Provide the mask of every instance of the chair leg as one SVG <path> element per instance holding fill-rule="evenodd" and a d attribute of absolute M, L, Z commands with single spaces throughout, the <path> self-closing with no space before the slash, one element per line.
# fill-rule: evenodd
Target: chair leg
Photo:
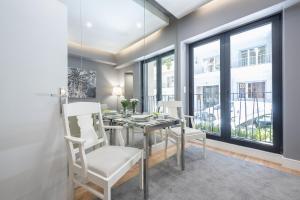
<path fill-rule="evenodd" d="M 206 157 L 206 139 L 204 136 L 203 141 L 203 156 L 205 160 Z"/>
<path fill-rule="evenodd" d="M 104 189 L 104 200 L 111 200 L 111 187 L 107 186 L 105 186 Z"/>
<path fill-rule="evenodd" d="M 168 135 L 166 132 L 165 139 L 165 160 L 167 158 L 167 154 L 168 144 Z"/>
<path fill-rule="evenodd" d="M 69 185 L 68 183 L 69 187 L 69 200 L 74 200 L 74 193 L 75 189 L 74 191 L 75 185 L 73 179 L 74 175 L 72 169 L 69 168 L 69 174 L 68 179 Z"/>
<path fill-rule="evenodd" d="M 180 145 L 181 147 L 180 143 L 181 145 L 180 141 L 180 138 L 176 140 L 177 150 L 177 165 L 180 166 L 180 156 L 181 154 L 180 153 L 180 148 L 181 150 Z"/>
<path fill-rule="evenodd" d="M 144 184 L 143 178 L 144 168 L 142 167 L 144 167 L 143 163 L 144 159 L 143 160 L 144 155 L 143 157 L 144 152 L 142 150 L 141 154 L 141 158 L 139 164 L 139 186 L 142 191 L 144 188 L 143 182 Z"/>

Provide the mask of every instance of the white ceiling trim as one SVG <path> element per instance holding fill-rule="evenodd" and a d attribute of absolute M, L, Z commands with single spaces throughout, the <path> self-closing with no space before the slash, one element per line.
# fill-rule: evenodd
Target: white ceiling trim
<path fill-rule="evenodd" d="M 213 0 L 155 0 L 158 4 L 164 8 L 172 14 L 178 19 L 179 19 L 187 15 L 195 10 Z"/>

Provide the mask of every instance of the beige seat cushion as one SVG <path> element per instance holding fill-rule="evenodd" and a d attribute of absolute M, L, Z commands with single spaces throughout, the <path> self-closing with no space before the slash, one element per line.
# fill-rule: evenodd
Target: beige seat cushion
<path fill-rule="evenodd" d="M 91 152 L 86 155 L 87 159 L 88 170 L 90 170 L 101 175 L 105 177 L 109 177 L 111 175 L 134 156 L 142 152 L 140 150 L 136 148 L 117 146 L 105 146 Z M 80 164 L 80 160 L 78 160 L 77 163 Z M 132 165 L 134 164 L 136 163 L 132 163 Z"/>
<path fill-rule="evenodd" d="M 186 136 L 193 135 L 199 135 L 201 137 L 206 137 L 206 133 L 200 130 L 192 128 L 186 127 L 185 130 L 185 134 Z M 171 128 L 171 133 L 173 133 L 178 137 L 182 136 L 181 135 L 181 127 L 173 127 L 175 128 Z"/>

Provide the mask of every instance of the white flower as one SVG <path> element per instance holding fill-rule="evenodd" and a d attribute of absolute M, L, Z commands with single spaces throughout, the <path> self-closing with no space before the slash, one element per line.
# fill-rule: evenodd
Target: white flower
<path fill-rule="evenodd" d="M 132 103 L 136 103 L 139 102 L 139 99 L 132 98 L 133 99 L 130 99 L 131 104 Z"/>

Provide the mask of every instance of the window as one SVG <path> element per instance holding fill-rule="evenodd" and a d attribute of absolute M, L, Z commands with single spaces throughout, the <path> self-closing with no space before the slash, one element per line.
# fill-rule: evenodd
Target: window
<path fill-rule="evenodd" d="M 255 65 L 256 63 L 256 57 L 257 59 L 256 54 L 256 49 L 249 49 L 250 60 L 249 64 L 250 62 L 250 65 Z"/>
<path fill-rule="evenodd" d="M 240 66 L 247 66 L 261 64 L 270 63 L 270 61 L 266 59 L 266 47 L 264 44 L 264 46 L 252 48 L 245 50 L 240 50 L 239 56 L 239 60 Z"/>
<path fill-rule="evenodd" d="M 144 81 L 145 79 L 144 97 L 145 95 L 143 104 L 147 106 L 146 107 L 145 110 L 154 111 L 156 110 L 157 92 L 157 61 L 155 60 L 149 60 L 149 62 L 144 63 L 145 77 Z"/>
<path fill-rule="evenodd" d="M 175 71 L 174 50 L 169 52 L 165 53 L 146 60 L 142 62 L 143 80 L 143 111 L 151 113 L 157 111 L 157 102 L 161 100 L 168 101 L 175 99 L 174 92 L 175 94 L 175 86 L 174 81 Z"/>
<path fill-rule="evenodd" d="M 248 66 L 248 50 L 243 50 L 241 51 L 240 52 L 240 66 Z"/>
<path fill-rule="evenodd" d="M 239 92 L 238 95 L 239 93 L 239 98 L 246 98 L 246 83 L 238 83 Z"/>
<path fill-rule="evenodd" d="M 266 57 L 266 46 L 261 46 L 263 47 L 259 47 L 258 50 L 258 64 L 263 64 L 267 62 Z"/>
<path fill-rule="evenodd" d="M 253 98 L 265 98 L 265 93 L 266 95 L 265 88 L 265 82 L 254 82 L 250 83 L 238 83 L 238 94 L 239 98 L 248 98 L 246 99 Z M 247 90 L 247 94 L 246 92 Z"/>
<path fill-rule="evenodd" d="M 198 59 L 194 59 L 194 64 L 193 64 L 195 72 L 191 75 L 193 80 L 194 90 L 194 101 L 193 108 L 194 106 L 193 114 L 196 118 L 197 123 L 196 124 L 197 127 L 210 133 L 214 135 L 220 135 L 220 108 L 218 105 L 220 101 L 220 86 L 220 40 L 216 39 L 196 46 L 192 49 L 193 55 Z M 203 62 L 195 62 L 199 60 Z"/>
<path fill-rule="evenodd" d="M 189 110 L 190 114 L 195 116 L 196 127 L 206 132 L 208 138 L 215 139 L 236 144 L 274 152 L 280 152 L 282 145 L 282 134 L 281 63 L 281 14 L 280 14 L 252 23 L 194 43 L 189 45 L 190 58 L 189 77 L 188 82 L 189 88 Z"/>
<path fill-rule="evenodd" d="M 265 82 L 256 82 L 254 83 L 248 83 L 248 98 L 265 98 Z"/>

